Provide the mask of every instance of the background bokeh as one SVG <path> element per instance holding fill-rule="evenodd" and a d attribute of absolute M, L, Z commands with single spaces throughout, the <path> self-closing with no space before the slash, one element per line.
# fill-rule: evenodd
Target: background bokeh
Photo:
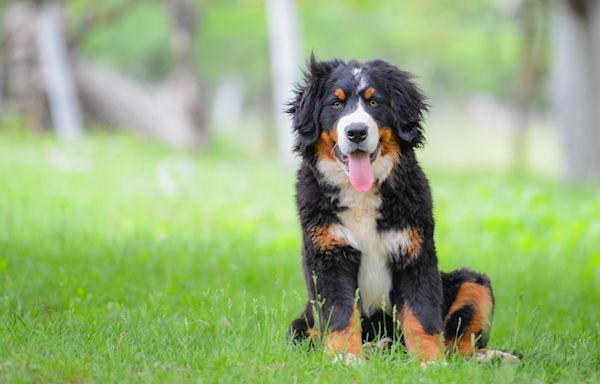
<path fill-rule="evenodd" d="M 554 64 L 564 56 L 575 56 L 572 49 L 561 47 L 555 34 L 566 34 L 560 14 L 576 13 L 577 2 L 518 0 L 505 1 L 473 0 L 458 4 L 429 1 L 284 1 L 280 2 L 213 0 L 179 1 L 71 0 L 61 3 L 60 32 L 67 42 L 66 50 L 86 131 L 128 129 L 185 147 L 222 141 L 238 149 L 259 155 L 290 143 L 275 138 L 290 134 L 277 123 L 291 87 L 311 51 L 320 59 L 339 58 L 364 60 L 383 58 L 414 74 L 430 100 L 431 111 L 427 121 L 429 145 L 421 154 L 425 163 L 454 168 L 524 169 L 566 180 L 597 180 L 597 156 L 575 166 L 591 168 L 578 176 L 568 159 L 571 151 L 585 152 L 588 141 L 598 145 L 598 134 L 576 133 L 587 138 L 582 145 L 571 141 L 561 131 L 579 132 L 571 127 L 562 127 L 552 101 L 552 71 L 565 71 Z M 15 96 L 10 65 L 18 66 L 18 44 L 37 44 L 36 27 L 27 20 L 40 12 L 42 1 L 17 23 L 18 10 L 5 14 L 4 43 L 5 53 L 3 107 L 4 125 L 18 125 L 18 130 L 28 130 L 19 117 L 28 107 Z M 209 132 L 208 136 L 191 132 L 174 139 L 167 133 L 178 131 L 176 103 L 167 102 L 186 90 L 172 86 L 179 69 L 191 65 L 192 76 L 183 81 L 196 84 L 197 112 L 201 117 L 180 130 Z M 99 99 L 140 98 L 140 92 L 151 94 L 137 104 L 141 110 L 164 110 L 172 119 L 156 117 L 158 128 L 126 114 L 136 106 L 97 106 Z M 589 75 L 572 66 L 566 69 L 567 84 L 559 92 L 573 99 L 584 97 L 568 87 Z M 37 129 L 51 130 L 53 125 L 42 105 L 38 114 L 25 122 Z M 30 40 L 11 38 L 24 22 L 32 36 Z M 30 63 L 42 56 L 33 47 L 19 58 Z M 277 12 L 288 7 L 291 11 L 270 17 L 284 26 L 269 24 L 268 6 Z M 33 63 L 29 69 L 42 82 L 40 65 Z M 282 67 L 270 56 L 289 55 Z M 596 57 L 584 54 L 573 61 L 589 60 L 592 67 Z M 190 39 L 183 55 L 178 51 L 181 40 Z M 27 1 L 6 4 L 2 7 L 23 8 Z M 45 85 L 38 85 L 39 98 L 47 99 Z M 187 28 L 187 34 L 178 35 L 178 22 Z M 169 7 L 194 17 L 178 17 Z M 125 109 L 125 116 L 114 116 L 118 107 Z M 96 87 L 112 88 L 99 96 Z M 287 80 L 287 84 L 273 84 L 274 78 Z M 571 45 L 577 45 L 578 34 L 573 32 Z M 586 109 L 585 103 L 577 102 L 575 108 Z M 91 72 L 99 64 L 104 73 Z M 164 93 L 169 86 L 174 95 Z M 589 9 L 590 19 L 596 10 Z"/>

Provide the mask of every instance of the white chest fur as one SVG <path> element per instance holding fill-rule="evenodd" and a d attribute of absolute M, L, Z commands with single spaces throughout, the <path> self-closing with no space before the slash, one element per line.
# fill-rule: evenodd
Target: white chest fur
<path fill-rule="evenodd" d="M 358 277 L 358 284 L 361 304 L 363 313 L 369 315 L 383 308 L 390 314 L 391 306 L 389 295 L 392 285 L 391 272 L 389 266 L 390 257 L 396 257 L 398 253 L 409 241 L 408 232 L 394 230 L 378 233 L 377 228 L 378 209 L 381 203 L 381 199 L 375 188 L 367 193 L 358 193 L 349 185 L 342 185 L 340 193 L 340 205 L 348 208 L 338 215 L 342 223 L 331 226 L 331 232 L 334 237 L 343 240 L 353 247 L 361 252 L 361 260 Z"/>
<path fill-rule="evenodd" d="M 400 257 L 400 251 L 406 252 L 410 246 L 410 238 L 408 230 L 391 230 L 378 233 L 377 227 L 378 210 L 382 201 L 375 187 L 368 193 L 356 192 L 349 183 L 348 174 L 345 166 L 337 160 L 323 160 L 318 162 L 318 168 L 329 182 L 340 187 L 339 197 L 341 206 L 348 207 L 339 216 L 341 224 L 331 226 L 331 233 L 333 237 L 344 241 L 361 252 L 361 261 L 358 278 L 358 284 L 363 314 L 369 315 L 383 308 L 390 314 L 392 308 L 389 297 L 392 285 L 391 272 L 389 268 L 390 257 Z M 378 156 L 372 165 L 375 180 L 380 181 L 384 180 L 389 176 L 395 165 L 396 161 L 393 156 Z"/>

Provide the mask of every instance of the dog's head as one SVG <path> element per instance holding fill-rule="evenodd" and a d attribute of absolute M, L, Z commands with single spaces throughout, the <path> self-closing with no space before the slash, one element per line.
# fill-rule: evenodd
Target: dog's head
<path fill-rule="evenodd" d="M 369 191 L 375 183 L 384 181 L 398 162 L 402 153 L 422 144 L 423 138 L 421 123 L 426 106 L 423 95 L 410 80 L 411 76 L 384 61 L 379 60 L 362 63 L 337 60 L 318 62 L 311 56 L 304 80 L 298 87 L 288 110 L 293 117 L 293 127 L 296 134 L 296 151 L 309 160 L 314 159 L 320 171 L 334 184 L 350 183 L 359 193 Z"/>

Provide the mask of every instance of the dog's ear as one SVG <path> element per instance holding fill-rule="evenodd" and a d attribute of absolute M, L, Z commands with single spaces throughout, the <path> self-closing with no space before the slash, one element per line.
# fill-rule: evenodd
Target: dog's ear
<path fill-rule="evenodd" d="M 408 73 L 400 70 L 394 66 L 382 61 L 376 61 L 372 63 L 377 70 L 382 72 L 383 77 L 386 81 L 391 99 L 391 106 L 395 116 L 394 130 L 398 137 L 412 147 L 418 147 L 422 145 L 424 141 L 423 128 L 422 129 L 423 116 L 427 109 L 427 104 L 424 96 L 418 87 L 411 80 L 413 76 Z"/>
<path fill-rule="evenodd" d="M 317 61 L 313 55 L 310 56 L 307 70 L 304 73 L 304 78 L 296 87 L 293 98 L 288 104 L 286 112 L 293 116 L 293 129 L 297 136 L 295 150 L 301 153 L 308 147 L 314 144 L 318 139 L 321 133 L 321 129 L 319 121 L 319 116 L 322 105 L 321 99 L 326 81 L 330 74 L 342 62 L 338 60 L 326 61 Z"/>

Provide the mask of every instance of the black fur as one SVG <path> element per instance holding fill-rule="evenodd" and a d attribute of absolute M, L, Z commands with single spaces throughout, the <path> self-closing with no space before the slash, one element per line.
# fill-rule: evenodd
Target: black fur
<path fill-rule="evenodd" d="M 295 97 L 290 102 L 286 110 L 293 118 L 293 125 L 296 137 L 295 151 L 299 153 L 306 159 L 310 160 L 314 153 L 314 148 L 310 147 L 316 142 L 323 129 L 330 130 L 333 122 L 326 115 L 324 108 L 326 103 L 325 96 L 326 90 L 331 89 L 334 83 L 347 83 L 347 69 L 360 65 L 367 75 L 374 81 L 382 85 L 379 90 L 382 96 L 389 100 L 389 105 L 391 122 L 396 134 L 401 141 L 402 148 L 412 148 L 421 146 L 424 141 L 423 131 L 421 126 L 424 112 L 428 109 L 425 99 L 421 92 L 411 81 L 412 76 L 408 73 L 400 70 L 384 61 L 377 60 L 361 64 L 355 61 L 346 63 L 338 59 L 327 61 L 318 61 L 311 55 L 308 66 L 308 70 L 304 72 L 304 79 L 296 86 Z"/>
<path fill-rule="evenodd" d="M 296 95 L 295 99 L 289 103 L 288 109 L 285 111 L 293 116 L 293 124 L 297 137 L 295 148 L 296 152 L 304 152 L 317 141 L 320 131 L 319 117 L 322 106 L 322 99 L 326 83 L 332 71 L 344 62 L 339 60 L 325 61 L 317 62 L 313 54 L 311 55 L 308 69 L 304 74 L 304 79 L 302 83 L 298 84 L 295 91 Z"/>
<path fill-rule="evenodd" d="M 368 68 L 374 68 L 370 75 L 376 82 L 388 84 L 387 91 L 391 98 L 391 106 L 394 112 L 395 120 L 394 128 L 397 135 L 404 142 L 411 148 L 422 146 L 424 139 L 422 125 L 423 115 L 427 108 L 424 96 L 420 91 L 411 81 L 412 76 L 408 73 L 400 70 L 386 62 L 381 60 L 376 60 L 366 64 Z"/>
<path fill-rule="evenodd" d="M 445 317 L 456 298 L 457 293 L 461 285 L 466 282 L 474 283 L 489 288 L 492 304 L 492 317 L 495 304 L 495 300 L 490 279 L 485 275 L 464 268 L 448 273 L 442 272 L 443 293 L 444 299 L 442 311 Z M 475 308 L 471 306 L 465 306 L 454 313 L 446 322 L 444 332 L 444 338 L 448 340 L 456 339 L 462 336 L 463 332 L 468 326 L 472 319 Z M 489 330 L 484 330 L 476 335 L 476 346 L 479 348 L 485 348 L 489 339 Z"/>
<path fill-rule="evenodd" d="M 434 239 L 434 225 L 431 194 L 428 181 L 416 159 L 414 149 L 421 146 L 424 141 L 422 121 L 427 105 L 422 94 L 412 81 L 410 75 L 383 61 L 378 60 L 363 63 L 335 60 L 318 62 L 312 55 L 303 81 L 297 86 L 295 98 L 290 102 L 287 112 L 293 116 L 293 128 L 296 134 L 295 151 L 303 158 L 296 185 L 296 202 L 303 234 L 302 253 L 303 266 L 309 301 L 303 314 L 293 322 L 291 331 L 296 338 L 302 338 L 309 328 L 319 326 L 322 332 L 326 324 L 329 330 L 339 330 L 348 326 L 358 286 L 357 279 L 361 261 L 361 252 L 347 245 L 323 249 L 313 242 L 313 229 L 340 223 L 339 214 L 354 207 L 343 206 L 339 200 L 340 187 L 329 182 L 317 167 L 319 160 L 316 145 L 322 132 L 330 133 L 334 129 L 342 111 L 331 107 L 335 89 L 352 83 L 351 69 L 359 68 L 377 90 L 376 96 L 381 105 L 368 111 L 380 127 L 390 127 L 400 148 L 399 159 L 387 179 L 378 181 L 377 192 L 381 199 L 376 226 L 378 232 L 418 228 L 422 238 L 418 256 L 410 258 L 399 249 L 388 258 L 392 284 L 389 302 L 399 310 L 407 304 L 427 334 L 450 334 L 452 326 L 456 335 L 455 318 L 445 325 L 443 320 L 462 282 L 471 281 L 490 287 L 489 280 L 484 276 L 463 269 L 449 274 L 439 272 Z M 380 312 L 368 317 L 362 314 L 363 336 L 365 340 L 384 335 L 394 337 L 393 321 L 389 314 Z M 323 305 L 318 315 L 323 321 L 316 325 L 312 308 L 319 308 L 319 302 Z M 467 321 L 469 308 L 465 308 L 461 313 Z"/>
<path fill-rule="evenodd" d="M 459 288 L 465 282 L 472 282 L 487 287 L 491 290 L 492 288 L 490 280 L 486 275 L 475 272 L 465 268 L 448 273 L 441 272 L 444 290 L 444 297 L 443 312 L 447 313 L 455 299 Z M 495 303 L 495 299 L 492 293 L 492 303 Z"/>
<path fill-rule="evenodd" d="M 478 284 L 487 287 L 491 289 L 491 284 L 487 276 L 472 271 L 467 269 L 461 269 L 448 273 L 442 272 L 443 301 L 442 312 L 442 318 L 446 318 L 449 310 L 456 297 L 458 290 L 463 283 L 470 282 Z M 398 335 L 394 327 L 394 319 L 389 315 L 379 311 L 369 317 L 365 317 L 362 322 L 363 330 L 363 339 L 366 341 L 372 341 L 379 338 L 388 337 L 395 341 Z M 473 319 L 475 308 L 470 305 L 466 305 L 455 312 L 445 321 L 443 335 L 445 340 L 452 340 L 460 338 L 465 330 Z M 476 344 L 478 348 L 484 348 L 488 342 L 489 334 L 484 332 L 476 335 Z M 494 304 L 494 297 L 492 293 L 492 301 Z"/>

